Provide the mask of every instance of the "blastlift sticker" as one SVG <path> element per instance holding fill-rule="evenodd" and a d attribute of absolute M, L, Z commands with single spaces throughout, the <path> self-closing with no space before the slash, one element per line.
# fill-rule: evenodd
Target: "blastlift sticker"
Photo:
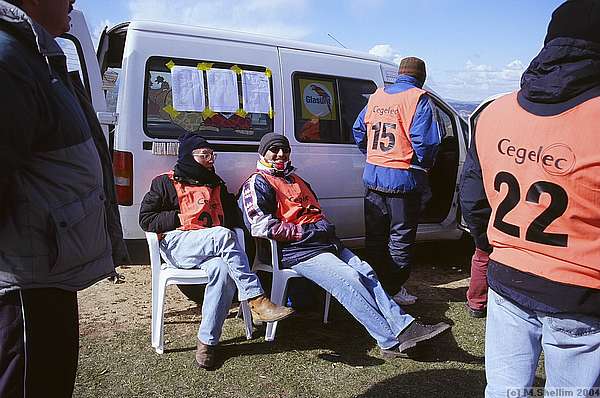
<path fill-rule="evenodd" d="M 318 118 L 322 120 L 337 120 L 336 110 L 336 106 L 333 93 L 334 93 L 333 83 L 329 81 L 315 80 L 299 79 L 300 91 L 302 94 L 302 119 L 311 119 Z"/>

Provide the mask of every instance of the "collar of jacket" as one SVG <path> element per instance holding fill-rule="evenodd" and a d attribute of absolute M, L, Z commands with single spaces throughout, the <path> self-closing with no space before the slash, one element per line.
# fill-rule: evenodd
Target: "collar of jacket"
<path fill-rule="evenodd" d="M 279 177 L 287 177 L 294 173 L 296 169 L 295 167 L 291 165 L 291 161 L 289 164 L 287 168 L 281 171 L 279 171 L 262 163 L 259 158 L 257 162 L 257 171 Z"/>
<path fill-rule="evenodd" d="M 548 43 L 533 60 L 523 75 L 521 81 L 521 89 L 518 95 L 519 104 L 526 110 L 541 116 L 547 116 L 561 113 L 583 102 L 600 94 L 600 43 L 596 43 L 578 39 L 564 38 L 556 38 Z"/>
<path fill-rule="evenodd" d="M 418 88 L 422 88 L 423 87 L 423 83 L 422 83 L 415 78 L 411 76 L 403 74 L 399 74 L 394 84 L 402 83 L 411 85 Z"/>
<path fill-rule="evenodd" d="M 46 29 L 33 20 L 23 11 L 19 8 L 2 0 L 0 0 L 0 22 L 9 26 L 13 32 L 15 32 L 19 39 L 24 41 L 32 46 L 44 57 L 63 56 L 64 54 L 62 50 L 58 44 Z"/>

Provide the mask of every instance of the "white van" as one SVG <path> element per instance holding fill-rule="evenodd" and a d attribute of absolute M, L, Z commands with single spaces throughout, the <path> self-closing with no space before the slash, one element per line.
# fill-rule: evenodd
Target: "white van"
<path fill-rule="evenodd" d="M 397 68 L 395 64 L 375 56 L 339 48 L 303 43 L 244 33 L 143 21 L 119 24 L 102 34 L 97 53 L 99 68 L 86 52 L 79 54 L 81 68 L 87 68 L 89 90 L 94 96 L 100 88 L 95 85 L 101 75 L 109 104 L 107 113 L 99 104 L 101 122 L 110 125 L 109 143 L 114 154 L 114 168 L 124 234 L 136 263 L 147 257 L 144 235 L 138 224 L 140 203 L 154 176 L 171 169 L 176 161 L 177 137 L 185 131 L 193 131 L 207 138 L 216 148 L 216 171 L 226 182 L 230 192 L 235 193 L 255 168 L 259 140 L 267 132 L 281 132 L 287 136 L 292 146 L 292 162 L 317 193 L 325 213 L 337 227 L 338 234 L 350 248 L 360 246 L 364 243 L 363 197 L 362 173 L 365 159 L 354 143 L 351 129 L 356 117 L 376 88 L 394 82 Z M 422 217 L 418 232 L 419 240 L 458 239 L 462 233 L 458 228 L 457 180 L 464 161 L 468 130 L 467 125 L 448 104 L 431 92 L 439 125 L 445 134 L 431 178 L 433 197 Z M 182 95 L 186 85 L 180 82 L 181 73 L 194 76 L 195 92 L 204 92 L 202 96 Z M 74 11 L 72 18 L 72 38 L 87 30 L 77 25 L 86 23 L 81 13 Z"/>

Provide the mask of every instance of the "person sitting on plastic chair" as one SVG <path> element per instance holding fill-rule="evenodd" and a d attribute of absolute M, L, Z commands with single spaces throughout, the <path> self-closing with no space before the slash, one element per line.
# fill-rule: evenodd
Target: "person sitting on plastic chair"
<path fill-rule="evenodd" d="M 178 161 L 173 170 L 154 178 L 150 190 L 142 201 L 139 220 L 142 230 L 159 234 L 161 255 L 170 265 L 180 268 L 196 268 L 205 266 L 209 279 L 205 292 L 202 309 L 202 319 L 198 334 L 196 361 L 199 367 L 211 368 L 215 365 L 216 348 L 237 286 L 239 301 L 247 300 L 255 320 L 268 322 L 284 319 L 293 313 L 293 309 L 274 305 L 265 295 L 257 276 L 251 272 L 247 257 L 237 241 L 235 233 L 230 229 L 241 225 L 239 211 L 232 195 L 228 192 L 224 182 L 214 171 L 215 154 L 207 141 L 199 135 L 187 133 L 180 137 Z M 224 261 L 203 264 L 207 259 L 219 257 Z"/>
<path fill-rule="evenodd" d="M 297 175 L 290 161 L 291 147 L 286 137 L 280 134 L 268 133 L 262 139 L 259 146 L 259 158 L 256 172 L 243 184 L 238 203 L 243 212 L 245 222 L 254 237 L 277 240 L 282 254 L 281 263 L 282 267 L 290 267 L 299 274 L 314 282 L 333 295 L 366 329 L 377 342 L 384 358 L 405 357 L 407 350 L 419 342 L 430 339 L 450 328 L 448 324 L 441 322 L 435 325 L 423 325 L 403 311 L 384 290 L 371 266 L 342 245 L 335 233 L 335 228 L 323 215 L 317 198 L 310 185 Z"/>

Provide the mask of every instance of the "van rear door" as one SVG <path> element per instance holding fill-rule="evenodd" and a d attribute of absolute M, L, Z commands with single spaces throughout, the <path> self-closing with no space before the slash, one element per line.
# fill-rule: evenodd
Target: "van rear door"
<path fill-rule="evenodd" d="M 70 15 L 71 19 L 69 32 L 56 39 L 56 40 L 63 50 L 67 58 L 67 67 L 69 72 L 78 72 L 81 82 L 85 88 L 96 112 L 104 112 L 106 108 L 106 102 L 103 94 L 99 66 L 96 58 L 93 44 L 85 18 L 82 12 L 78 10 L 73 10 Z M 108 130 L 103 127 L 106 138 L 108 139 Z"/>

